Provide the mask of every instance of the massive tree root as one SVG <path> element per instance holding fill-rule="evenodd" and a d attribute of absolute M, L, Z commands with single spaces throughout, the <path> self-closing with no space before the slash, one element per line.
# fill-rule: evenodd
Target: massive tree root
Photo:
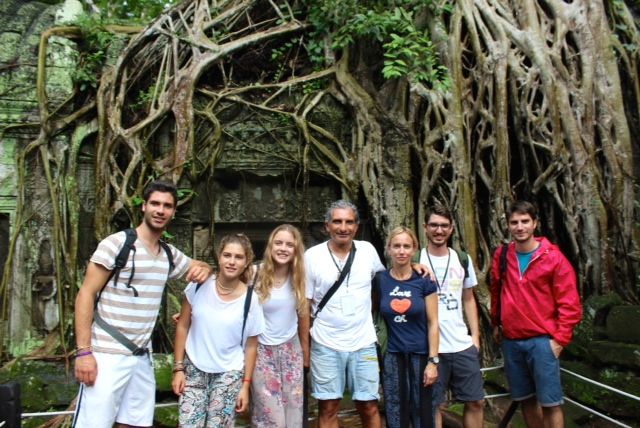
<path fill-rule="evenodd" d="M 43 112 L 41 136 L 24 150 L 21 159 L 38 148 L 47 167 L 54 205 L 61 193 L 74 191 L 64 183 L 75 173 L 73 167 L 65 169 L 50 156 L 56 132 L 83 121 L 97 128 L 96 155 L 96 234 L 101 238 L 110 232 L 115 215 L 124 211 L 137 222 L 137 197 L 150 177 L 164 177 L 191 188 L 213 177 L 219 161 L 228 150 L 256 153 L 302 174 L 303 191 L 311 176 L 325 176 L 340 184 L 344 194 L 369 209 L 380 237 L 400 223 L 421 229 L 425 207 L 437 201 L 452 207 L 457 222 L 456 245 L 462 246 L 475 258 L 478 272 L 487 272 L 492 250 L 506 238 L 504 208 L 515 198 L 528 198 L 541 206 L 542 232 L 556 241 L 578 269 L 583 296 L 615 291 L 631 302 L 639 301 L 637 273 L 639 235 L 636 218 L 633 159 L 637 154 L 639 90 L 638 68 L 640 39 L 632 13 L 622 1 L 550 0 L 508 2 L 493 0 L 459 0 L 448 11 L 415 13 L 416 24 L 429 34 L 450 74 L 450 86 L 428 86 L 408 78 L 383 80 L 380 43 L 362 38 L 335 53 L 325 48 L 325 65 L 320 67 L 310 41 L 316 37 L 306 19 L 307 3 L 251 0 L 204 1 L 192 0 L 173 8 L 131 39 L 113 67 L 103 73 L 94 102 L 56 122 Z M 55 239 L 57 264 L 76 270 L 73 229 L 74 202 L 55 209 L 60 238 Z M 70 166 L 77 152 L 69 151 Z"/>

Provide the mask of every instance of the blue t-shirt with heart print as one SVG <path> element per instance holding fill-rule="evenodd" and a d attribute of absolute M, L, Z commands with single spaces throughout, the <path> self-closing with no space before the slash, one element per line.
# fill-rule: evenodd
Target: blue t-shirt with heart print
<path fill-rule="evenodd" d="M 421 277 L 414 271 L 410 279 L 401 281 L 392 277 L 388 271 L 378 272 L 380 288 L 380 310 L 388 329 L 388 339 L 387 352 L 415 353 L 427 355 L 429 350 L 427 336 L 427 321 L 425 307 L 425 297 L 438 291 L 436 285 L 431 279 Z"/>

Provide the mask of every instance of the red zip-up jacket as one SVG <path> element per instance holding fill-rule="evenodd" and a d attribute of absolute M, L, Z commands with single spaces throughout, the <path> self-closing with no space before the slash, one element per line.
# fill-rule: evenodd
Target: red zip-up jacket
<path fill-rule="evenodd" d="M 577 288 L 576 274 L 572 266 L 556 245 L 552 244 L 545 238 L 535 238 L 540 244 L 523 276 L 521 277 L 514 242 L 509 243 L 507 251 L 507 267 L 504 275 L 501 294 L 501 323 L 504 337 L 511 339 L 524 339 L 548 334 L 559 344 L 564 347 L 570 343 L 574 328 L 582 318 L 582 307 Z M 503 248 L 501 245 L 494 253 L 491 271 L 491 318 L 493 326 L 498 326 L 498 293 L 500 281 L 500 256 Z"/>

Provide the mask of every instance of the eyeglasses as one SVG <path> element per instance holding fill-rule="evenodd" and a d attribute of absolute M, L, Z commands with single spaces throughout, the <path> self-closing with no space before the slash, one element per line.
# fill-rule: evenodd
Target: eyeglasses
<path fill-rule="evenodd" d="M 431 229 L 436 230 L 439 228 L 440 228 L 443 230 L 448 230 L 451 226 L 451 224 L 449 223 L 429 223 L 428 222 L 427 227 Z"/>

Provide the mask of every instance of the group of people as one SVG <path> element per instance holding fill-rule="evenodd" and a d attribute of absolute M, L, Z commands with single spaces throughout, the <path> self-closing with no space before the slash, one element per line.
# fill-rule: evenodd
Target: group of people
<path fill-rule="evenodd" d="M 224 236 L 217 249 L 217 271 L 160 240 L 177 208 L 177 190 L 172 184 L 155 180 L 144 189 L 143 220 L 136 230 L 126 263 L 118 263 L 130 234 L 121 231 L 101 241 L 91 259 L 76 301 L 76 377 L 81 383 L 73 427 L 148 427 L 153 425 L 155 382 L 150 354 L 151 336 L 167 278 L 184 277 L 188 282 L 176 328 L 172 387 L 179 399 L 179 426 L 184 427 L 233 427 L 237 413 L 249 410 L 253 427 L 303 427 L 304 368 L 310 367 L 311 395 L 317 399 L 319 427 L 338 427 L 338 409 L 345 390 L 349 390 L 364 427 L 382 427 L 378 406 L 381 379 L 387 427 L 442 427 L 442 411 L 449 389 L 454 399 L 464 403 L 464 427 L 483 427 L 483 383 L 480 367 L 480 327 L 473 288 L 478 284 L 473 263 L 467 254 L 448 246 L 454 227 L 452 214 L 441 205 L 430 208 L 425 218 L 426 247 L 421 250 L 415 232 L 402 226 L 390 232 L 385 248 L 390 264 L 386 270 L 373 244 L 355 239 L 359 224 L 358 208 L 344 199 L 331 204 L 324 221 L 328 240 L 305 251 L 300 231 L 292 225 L 279 225 L 269 236 L 262 263 L 255 264 L 251 242 L 243 233 Z M 491 271 L 492 313 L 496 339 L 502 342 L 507 377 L 514 400 L 520 401 L 527 426 L 562 426 L 561 393 L 558 357 L 582 315 L 575 274 L 566 258 L 546 239 L 533 237 L 538 222 L 534 206 L 520 201 L 506 214 L 513 242 L 496 250 Z M 379 355 L 373 312 L 378 313 L 388 332 L 387 348 Z"/>

